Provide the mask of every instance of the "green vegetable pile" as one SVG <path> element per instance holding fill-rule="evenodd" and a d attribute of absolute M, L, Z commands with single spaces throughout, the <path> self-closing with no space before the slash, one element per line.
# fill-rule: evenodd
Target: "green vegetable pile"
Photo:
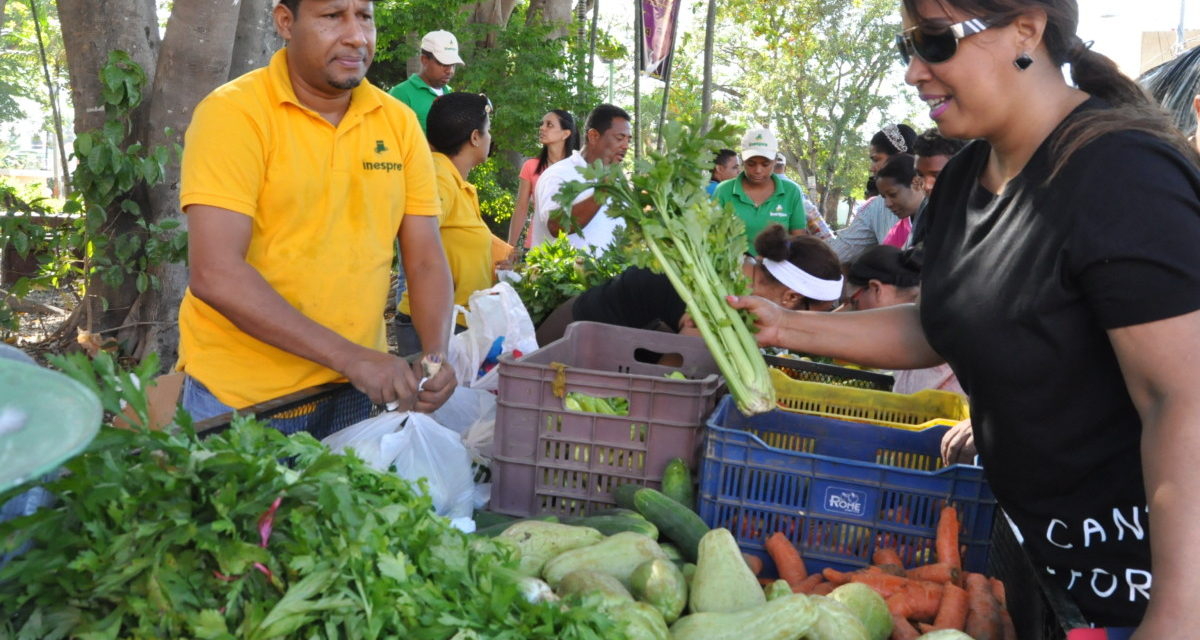
<path fill-rule="evenodd" d="M 534 324 L 538 324 L 556 308 L 568 299 L 609 280 L 622 272 L 626 265 L 619 251 L 610 251 L 597 258 L 586 252 L 580 251 L 571 246 L 564 234 L 555 239 L 530 249 L 524 256 L 524 262 L 516 268 L 522 279 L 512 285 L 525 305 Z"/>
<path fill-rule="evenodd" d="M 564 400 L 564 407 L 568 410 L 617 416 L 629 416 L 629 399 L 622 397 L 597 397 L 577 392 L 568 392 Z"/>
<path fill-rule="evenodd" d="M 56 506 L 0 525 L 0 550 L 14 550 L 29 541 L 33 547 L 0 571 L 0 636 L 27 639 L 83 638 L 324 639 L 609 638 L 623 634 L 595 608 L 527 604 L 517 587 L 514 551 L 500 542 L 465 536 L 433 513 L 428 495 L 396 476 L 373 471 L 355 457 L 336 455 L 305 433 L 287 437 L 252 420 L 240 418 L 228 432 L 200 440 L 181 411 L 178 434 L 104 428 L 89 450 L 66 464 L 66 473 L 45 486 L 60 498 Z M 74 374 L 84 373 L 112 412 L 122 397 L 135 395 L 127 373 L 115 370 L 110 362 L 95 368 L 84 358 L 69 363 Z"/>
<path fill-rule="evenodd" d="M 606 168 L 599 162 L 583 172 L 589 183 L 569 183 L 557 199 L 565 209 L 583 189 L 595 186 L 597 200 L 610 204 L 606 214 L 624 219 L 628 242 L 627 257 L 636 264 L 664 273 L 684 302 L 722 372 L 741 412 L 749 415 L 771 411 L 776 403 L 766 364 L 752 334 L 748 316 L 729 307 L 724 297 L 745 294 L 750 290 L 740 265 L 745 247 L 744 226 L 736 215 L 719 207 L 706 192 L 712 160 L 718 149 L 729 146 L 733 129 L 722 122 L 704 135 L 675 120 L 663 127 L 664 152 L 651 151 L 637 161 L 631 178 L 625 175 L 618 164 Z"/>

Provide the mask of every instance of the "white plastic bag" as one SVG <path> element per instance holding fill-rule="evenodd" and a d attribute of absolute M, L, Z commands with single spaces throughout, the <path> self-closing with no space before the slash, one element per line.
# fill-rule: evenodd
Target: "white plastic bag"
<path fill-rule="evenodd" d="M 475 489 L 470 457 L 458 434 L 439 424 L 427 414 L 408 413 L 405 427 L 398 432 L 383 436 L 382 448 L 389 451 L 394 449 L 398 452 L 394 459 L 396 474 L 415 483 L 421 478 L 426 478 L 428 489 L 436 512 L 453 520 L 472 517 Z"/>
<path fill-rule="evenodd" d="M 379 471 L 386 471 L 392 464 L 399 452 L 396 443 L 390 440 L 385 443 L 384 437 L 396 433 L 403 425 L 408 414 L 388 411 L 377 416 L 366 419 L 323 438 L 322 443 L 329 447 L 334 453 L 341 453 L 346 449 L 353 449 L 358 456 L 371 467 Z"/>
<path fill-rule="evenodd" d="M 499 356 L 517 351 L 527 355 L 538 348 L 534 327 L 527 311 L 513 287 L 506 282 L 501 282 L 490 288 L 474 292 L 469 299 L 469 309 L 466 313 L 468 328 L 450 339 L 448 359 L 455 372 L 460 385 L 477 389 L 494 390 L 498 389 L 498 371 L 494 367 L 482 373 L 480 368 L 494 363 Z"/>
<path fill-rule="evenodd" d="M 440 424 L 460 434 L 464 434 L 482 418 L 488 414 L 494 415 L 496 403 L 496 396 L 490 392 L 459 385 L 455 389 L 451 397 L 439 408 L 430 415 Z"/>

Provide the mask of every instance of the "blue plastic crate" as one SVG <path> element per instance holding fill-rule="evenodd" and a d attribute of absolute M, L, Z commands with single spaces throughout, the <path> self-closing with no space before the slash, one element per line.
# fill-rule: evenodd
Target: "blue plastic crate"
<path fill-rule="evenodd" d="M 963 566 L 969 571 L 986 572 L 996 503 L 979 466 L 963 465 L 941 468 L 939 445 L 947 426 L 911 431 L 776 410 L 750 418 L 741 414 L 727 395 L 707 422 L 705 449 L 700 472 L 699 513 L 708 526 L 729 528 L 744 551 L 762 557 L 769 573 L 774 570 L 762 543 L 777 530 L 786 533 L 805 558 L 809 572 L 829 567 L 844 571 L 867 566 L 877 546 L 894 546 L 907 567 L 935 562 L 934 542 L 940 509 L 949 503 L 959 511 Z"/>

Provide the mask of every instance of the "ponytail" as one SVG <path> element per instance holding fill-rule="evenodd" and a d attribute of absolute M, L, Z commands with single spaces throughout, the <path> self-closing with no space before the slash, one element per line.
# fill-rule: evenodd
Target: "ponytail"
<path fill-rule="evenodd" d="M 1200 155 L 1173 124 L 1168 113 L 1136 82 L 1123 74 L 1112 60 L 1101 54 L 1091 51 L 1089 46 L 1073 36 L 1074 44 L 1067 52 L 1066 58 L 1071 67 L 1071 78 L 1079 89 L 1110 104 L 1112 109 L 1094 110 L 1077 116 L 1063 128 L 1053 144 L 1055 158 L 1051 178 L 1058 174 L 1074 154 L 1095 140 L 1107 134 L 1122 131 L 1137 131 L 1164 141 L 1195 164 L 1200 164 Z"/>

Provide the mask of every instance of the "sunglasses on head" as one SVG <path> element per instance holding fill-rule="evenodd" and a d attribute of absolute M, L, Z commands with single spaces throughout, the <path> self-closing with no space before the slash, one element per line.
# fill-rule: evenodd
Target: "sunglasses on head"
<path fill-rule="evenodd" d="M 490 118 L 494 112 L 493 104 L 486 94 L 481 92 L 479 95 L 484 98 L 485 102 L 484 110 L 484 114 Z"/>
<path fill-rule="evenodd" d="M 981 19 L 976 18 L 933 30 L 919 26 L 910 28 L 896 36 L 896 44 L 902 63 L 906 66 L 910 64 L 912 58 L 916 57 L 927 63 L 934 64 L 948 61 L 957 51 L 959 40 L 986 30 L 991 26 Z"/>

